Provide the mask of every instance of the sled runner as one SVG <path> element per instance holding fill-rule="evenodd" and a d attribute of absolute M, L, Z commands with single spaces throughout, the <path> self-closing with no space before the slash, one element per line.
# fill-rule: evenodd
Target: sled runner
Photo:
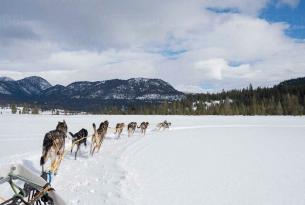
<path fill-rule="evenodd" d="M 51 185 L 45 181 L 42 177 L 37 176 L 27 169 L 21 165 L 13 165 L 6 167 L 1 167 L 0 172 L 0 185 L 5 183 L 9 183 L 12 190 L 14 194 L 10 199 L 4 200 L 0 197 L 0 205 L 64 205 L 66 204 L 55 192 Z M 19 185 L 23 183 L 23 187 Z"/>

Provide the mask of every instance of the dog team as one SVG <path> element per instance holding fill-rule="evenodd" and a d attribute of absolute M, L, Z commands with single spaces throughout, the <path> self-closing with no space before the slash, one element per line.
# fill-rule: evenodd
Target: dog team
<path fill-rule="evenodd" d="M 40 165 L 42 168 L 42 172 L 44 172 L 44 166 L 46 162 L 50 157 L 51 161 L 51 166 L 50 170 L 56 175 L 57 172 L 65 153 L 65 140 L 67 137 L 68 127 L 65 121 L 61 122 L 58 122 L 56 129 L 49 132 L 45 134 L 43 141 L 43 146 L 42 155 L 40 161 Z M 109 127 L 109 123 L 106 119 L 106 121 L 100 123 L 99 127 L 97 128 L 95 123 L 93 123 L 93 133 L 91 138 L 91 142 L 90 153 L 93 156 L 94 153 L 99 152 L 100 149 Z M 82 144 L 86 147 L 87 145 L 88 131 L 83 128 L 78 132 L 74 134 L 69 132 L 72 138 L 71 154 L 73 151 L 74 146 L 76 146 L 76 149 L 74 157 L 76 160 L 77 154 Z M 138 127 L 141 132 L 144 136 L 149 125 L 149 122 L 143 122 L 138 126 L 136 122 L 130 122 L 127 126 L 128 137 L 132 136 Z M 117 123 L 115 129 L 115 133 L 119 139 L 125 127 L 126 127 L 125 123 Z M 157 124 L 156 129 L 159 130 L 164 129 L 162 130 L 169 129 L 172 123 L 165 121 Z"/>

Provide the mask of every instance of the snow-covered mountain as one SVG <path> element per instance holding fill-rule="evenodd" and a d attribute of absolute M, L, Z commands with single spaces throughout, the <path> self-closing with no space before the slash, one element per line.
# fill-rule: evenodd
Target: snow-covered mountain
<path fill-rule="evenodd" d="M 170 101 L 179 100 L 185 97 L 184 93 L 180 92 L 175 89 L 168 83 L 160 79 L 137 78 L 133 78 L 126 80 L 115 79 L 111 80 L 91 82 L 85 81 L 71 83 L 68 86 L 58 85 L 53 86 L 47 81 L 41 77 L 33 76 L 16 81 L 5 77 L 0 78 L 0 96 L 5 102 L 5 99 L 22 101 L 26 100 L 28 102 L 38 102 L 42 104 L 55 105 L 63 105 L 76 104 L 80 102 L 84 105 L 86 104 L 92 106 L 93 103 L 98 104 L 107 101 L 108 103 L 114 101 L 119 102 L 124 105 L 124 104 L 132 101 L 147 102 L 154 102 L 166 100 Z"/>
<path fill-rule="evenodd" d="M 45 90 L 44 95 L 45 97 L 50 98 L 60 95 L 70 99 L 91 99 L 114 100 L 178 100 L 183 98 L 184 94 L 174 89 L 171 85 L 164 81 L 159 79 L 135 78 L 125 80 L 121 80 L 117 79 L 104 81 L 90 82 L 85 81 L 73 83 L 65 87 L 58 85 Z"/>
<path fill-rule="evenodd" d="M 11 78 L 7 77 L 1 77 L 0 75 L 0 81 L 5 81 L 3 82 L 11 81 L 15 81 Z"/>
<path fill-rule="evenodd" d="M 27 96 L 33 96 L 40 95 L 42 92 L 44 90 L 51 87 L 52 86 L 49 82 L 44 79 L 40 77 L 34 76 L 30 77 L 29 77 L 19 80 L 16 81 L 10 78 L 6 77 L 0 77 L 0 95 L 7 95 L 14 98 L 21 98 Z"/>
<path fill-rule="evenodd" d="M 20 86 L 22 90 L 30 95 L 37 95 L 43 93 L 41 92 L 51 87 L 53 86 L 50 83 L 44 79 L 40 77 L 34 76 L 30 77 L 28 77 L 21 80 L 16 81 L 19 86 Z"/>

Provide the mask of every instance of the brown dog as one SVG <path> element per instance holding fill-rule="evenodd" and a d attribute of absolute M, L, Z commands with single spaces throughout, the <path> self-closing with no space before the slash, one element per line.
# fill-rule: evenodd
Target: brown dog
<path fill-rule="evenodd" d="M 144 136 L 146 133 L 146 131 L 149 125 L 149 123 L 147 122 L 143 122 L 140 124 L 141 125 L 137 127 L 141 129 L 141 132 Z"/>
<path fill-rule="evenodd" d="M 162 122 L 157 124 L 156 128 L 158 129 L 156 130 L 162 130 L 160 129 L 166 130 L 164 129 L 169 129 L 171 125 L 171 122 L 167 122 L 167 120 L 166 120 Z"/>
<path fill-rule="evenodd" d="M 137 127 L 137 122 L 130 122 L 128 125 L 127 129 L 128 131 L 128 137 L 129 137 L 134 134 L 135 131 Z"/>
<path fill-rule="evenodd" d="M 117 134 L 117 136 L 119 139 L 122 132 L 124 127 L 125 127 L 125 123 L 117 123 L 116 128 L 115 134 Z"/>
<path fill-rule="evenodd" d="M 92 135 L 91 142 L 90 155 L 91 153 L 92 157 L 96 149 L 98 153 L 102 144 L 108 129 L 109 122 L 107 120 L 103 122 L 102 122 L 97 130 L 96 127 L 95 123 L 93 123 L 94 134 Z"/>

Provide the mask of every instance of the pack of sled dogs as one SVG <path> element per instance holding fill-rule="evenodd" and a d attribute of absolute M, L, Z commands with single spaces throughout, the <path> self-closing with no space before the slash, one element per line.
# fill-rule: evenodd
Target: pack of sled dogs
<path fill-rule="evenodd" d="M 40 165 L 42 168 L 43 173 L 45 169 L 44 167 L 48 159 L 52 160 L 50 170 L 56 175 L 57 172 L 65 153 L 65 143 L 67 136 L 68 131 L 68 127 L 64 119 L 63 122 L 58 122 L 56 129 L 49 132 L 45 134 L 43 141 L 42 155 L 40 159 Z M 91 136 L 91 140 L 90 155 L 94 156 L 93 155 L 99 151 L 104 140 L 108 130 L 110 129 L 108 120 L 101 122 L 98 128 L 94 122 L 93 125 L 93 133 Z M 78 151 L 80 150 L 81 145 L 87 146 L 88 131 L 83 128 L 79 132 L 72 134 L 74 133 L 68 132 L 72 139 L 72 144 L 70 152 L 72 154 L 74 146 L 76 146 L 76 150 L 74 156 L 76 161 Z M 144 135 L 146 134 L 146 131 L 149 125 L 149 122 L 143 122 L 138 125 L 137 122 L 130 122 L 127 126 L 128 137 L 131 137 L 135 132 L 137 128 L 140 129 L 140 133 Z M 117 135 L 117 139 L 119 139 L 126 125 L 125 123 L 117 123 L 115 127 L 115 134 Z M 172 123 L 165 121 L 157 124 L 156 130 L 162 130 L 169 129 Z"/>

